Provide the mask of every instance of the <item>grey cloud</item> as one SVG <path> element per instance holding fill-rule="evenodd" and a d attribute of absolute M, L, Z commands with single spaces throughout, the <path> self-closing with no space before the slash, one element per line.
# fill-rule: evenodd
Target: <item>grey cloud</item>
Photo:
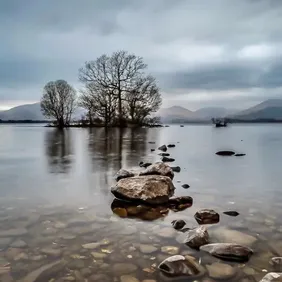
<path fill-rule="evenodd" d="M 50 0 L 46 1 L 30 0 L 0 1 L 0 35 L 1 39 L 0 64 L 0 101 L 18 99 L 39 99 L 44 85 L 47 81 L 60 78 L 67 80 L 76 85 L 78 68 L 87 60 L 94 59 L 103 53 L 109 53 L 118 49 L 124 49 L 144 57 L 152 73 L 156 75 L 162 89 L 171 94 L 182 88 L 190 95 L 203 90 L 215 95 L 213 91 L 244 90 L 248 99 L 248 93 L 261 98 L 261 91 L 251 92 L 253 88 L 274 90 L 281 87 L 282 61 L 282 35 L 281 31 L 282 21 L 282 1 L 270 0 L 201 0 L 197 1 L 193 0 L 145 0 L 141 1 L 123 0 L 114 1 L 110 0 Z M 28 94 L 27 89 L 32 89 L 32 94 Z"/>

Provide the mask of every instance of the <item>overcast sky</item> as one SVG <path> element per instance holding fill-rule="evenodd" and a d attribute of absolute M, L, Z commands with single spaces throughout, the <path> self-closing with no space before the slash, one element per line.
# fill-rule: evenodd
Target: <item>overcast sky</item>
<path fill-rule="evenodd" d="M 163 106 L 180 105 L 193 109 L 208 106 L 224 106 L 230 108 L 244 108 L 269 98 L 282 98 L 282 1 L 278 0 L 117 0 L 50 0 L 46 1 L 32 0 L 2 0 L 0 6 L 0 109 L 6 108 L 21 104 L 39 101 L 44 84 L 51 80 L 64 79 L 78 88 L 78 70 L 85 61 L 94 59 L 104 53 L 110 54 L 114 51 L 124 49 L 143 57 L 149 67 L 148 71 L 157 77 L 164 98 Z"/>

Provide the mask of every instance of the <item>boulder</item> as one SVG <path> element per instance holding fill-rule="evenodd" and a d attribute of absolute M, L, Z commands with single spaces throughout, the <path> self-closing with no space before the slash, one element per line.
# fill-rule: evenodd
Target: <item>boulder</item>
<path fill-rule="evenodd" d="M 212 244 L 208 244 L 200 247 L 200 250 L 205 251 L 218 258 L 225 260 L 241 262 L 245 262 L 249 260 L 250 257 L 253 253 L 252 249 L 249 248 L 238 244 L 232 243 L 216 243 Z"/>
<path fill-rule="evenodd" d="M 171 222 L 174 229 L 179 230 L 183 228 L 186 224 L 187 223 L 183 220 L 174 220 Z"/>
<path fill-rule="evenodd" d="M 176 160 L 174 158 L 164 157 L 162 158 L 162 162 L 173 162 Z"/>
<path fill-rule="evenodd" d="M 187 238 L 186 238 L 184 243 L 190 247 L 193 248 L 197 249 L 200 247 L 209 243 L 209 235 L 205 226 L 201 226 L 194 229 L 189 230 L 187 233 Z"/>
<path fill-rule="evenodd" d="M 136 175 L 132 172 L 124 169 L 120 169 L 116 174 L 115 176 L 115 180 L 118 181 L 121 179 L 135 176 Z"/>
<path fill-rule="evenodd" d="M 175 172 L 179 173 L 181 170 L 182 169 L 178 166 L 174 167 L 171 167 L 172 171 Z"/>
<path fill-rule="evenodd" d="M 170 279 L 175 278 L 177 279 L 177 281 L 187 279 L 194 279 L 192 280 L 202 277 L 205 273 L 205 269 L 199 264 L 197 262 L 193 257 L 187 256 L 185 257 L 181 255 L 175 255 L 166 259 L 159 264 L 158 268 L 161 272 L 163 276 L 161 281 L 167 280 L 170 281 Z"/>
<path fill-rule="evenodd" d="M 263 279 L 259 281 L 261 282 L 281 282 L 282 280 L 282 275 L 281 271 L 280 273 L 275 272 L 271 272 L 267 274 L 262 278 Z"/>
<path fill-rule="evenodd" d="M 158 150 L 160 150 L 166 152 L 167 150 L 167 146 L 165 145 L 163 145 L 159 147 Z"/>
<path fill-rule="evenodd" d="M 173 196 L 175 188 L 170 178 L 165 176 L 155 175 L 148 175 L 144 176 L 137 176 L 128 178 L 124 178 L 118 181 L 118 182 L 115 186 L 111 188 L 111 191 L 117 198 L 130 201 L 139 201 L 144 202 L 150 204 L 160 204 L 167 203 L 172 195 Z"/>
<path fill-rule="evenodd" d="M 211 209 L 203 209 L 199 211 L 194 215 L 194 216 L 196 220 L 199 224 L 209 224 L 218 223 L 219 221 L 219 214 L 213 210 Z"/>
<path fill-rule="evenodd" d="M 224 156 L 231 156 L 235 155 L 235 152 L 226 150 L 222 151 L 220 151 L 216 152 L 217 155 Z"/>
<path fill-rule="evenodd" d="M 156 162 L 150 166 L 144 171 L 139 174 L 140 176 L 151 175 L 156 175 L 167 176 L 173 179 L 174 175 L 174 174 L 170 166 L 162 162 Z"/>

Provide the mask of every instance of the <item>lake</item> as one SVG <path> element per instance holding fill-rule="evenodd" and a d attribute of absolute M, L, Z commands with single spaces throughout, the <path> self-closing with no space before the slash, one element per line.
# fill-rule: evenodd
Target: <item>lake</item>
<path fill-rule="evenodd" d="M 267 273 L 281 267 L 270 263 L 271 258 L 282 255 L 282 175 L 281 171 L 282 149 L 282 125 L 232 125 L 226 128 L 216 128 L 206 125 L 187 125 L 183 127 L 176 125 L 161 128 L 115 129 L 106 130 L 102 128 L 85 129 L 73 128 L 62 131 L 38 125 L 0 125 L 0 281 L 114 281 L 118 282 L 155 281 L 182 281 L 162 276 L 157 268 L 160 262 L 172 255 L 179 254 L 193 256 L 206 270 L 205 275 L 197 280 L 205 282 L 220 281 L 259 281 Z M 175 160 L 172 165 L 181 167 L 181 173 L 174 173 L 175 196 L 192 196 L 193 206 L 179 212 L 170 211 L 157 220 L 143 220 L 139 218 L 122 218 L 113 213 L 111 208 L 114 198 L 109 189 L 115 184 L 114 175 L 120 168 L 139 169 L 139 161 L 154 162 L 160 160 L 158 146 L 171 143 L 177 146 L 167 150 Z M 193 215 L 202 208 L 213 209 L 220 214 L 220 223 L 207 226 L 211 242 L 241 243 L 252 248 L 254 253 L 248 263 L 237 263 L 220 260 L 206 253 L 190 248 L 183 243 L 184 233 L 174 230 L 170 221 L 183 218 L 189 228 L 198 226 Z M 221 157 L 214 153 L 219 150 L 233 150 L 239 153 L 247 153 L 242 157 Z M 223 211 L 234 210 L 241 214 L 236 217 L 226 216 Z M 190 184 L 190 189 L 182 189 L 182 184 Z"/>

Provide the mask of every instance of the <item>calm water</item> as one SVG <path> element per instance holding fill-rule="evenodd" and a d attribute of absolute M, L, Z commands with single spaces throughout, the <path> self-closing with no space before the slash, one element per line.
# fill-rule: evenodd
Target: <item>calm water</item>
<path fill-rule="evenodd" d="M 15 126 L 5 125 L 0 127 L 0 248 L 0 281 L 40 281 L 30 278 L 32 271 L 39 269 L 41 281 L 127 281 L 141 281 L 147 279 L 158 281 L 164 281 L 155 267 L 164 259 L 170 255 L 162 247 L 173 246 L 172 254 L 190 254 L 199 260 L 205 267 L 220 261 L 208 255 L 191 249 L 182 243 L 182 234 L 173 230 L 170 223 L 174 219 L 184 219 L 189 227 L 197 226 L 193 217 L 195 212 L 201 208 L 212 208 L 222 215 L 220 223 L 209 227 L 212 242 L 237 242 L 251 246 L 255 252 L 251 259 L 246 265 L 223 262 L 232 266 L 235 274 L 224 281 L 259 281 L 267 271 L 273 270 L 273 266 L 268 263 L 271 257 L 282 255 L 282 176 L 281 171 L 282 149 L 282 125 L 247 125 L 216 129 L 210 126 L 172 126 L 167 128 L 112 130 L 107 132 L 103 129 L 72 129 L 61 132 L 40 126 Z M 157 151 L 152 153 L 150 149 L 173 142 L 177 146 L 168 150 L 176 160 L 172 165 L 179 165 L 182 170 L 175 175 L 176 195 L 188 195 L 193 197 L 194 202 L 192 207 L 177 213 L 171 212 L 164 218 L 153 221 L 120 218 L 112 213 L 111 204 L 114 199 L 110 191 L 114 174 L 121 168 L 138 168 L 139 161 L 152 162 L 160 160 Z M 224 149 L 232 150 L 248 154 L 243 157 L 218 157 L 214 152 Z M 241 214 L 237 217 L 228 217 L 221 213 L 227 210 L 236 210 Z M 208 274 L 201 281 L 222 281 L 223 277 L 218 277 L 210 272 L 214 279 L 208 280 Z M 83 244 L 100 242 L 99 246 L 91 249 L 83 248 Z M 129 275 L 139 280 L 121 280 L 122 275 Z M 191 187 L 186 190 L 180 186 L 187 182 Z M 142 245 L 152 248 L 144 252 Z M 48 270 L 42 271 L 41 266 L 47 266 Z M 54 262 L 55 266 L 47 265 Z"/>

